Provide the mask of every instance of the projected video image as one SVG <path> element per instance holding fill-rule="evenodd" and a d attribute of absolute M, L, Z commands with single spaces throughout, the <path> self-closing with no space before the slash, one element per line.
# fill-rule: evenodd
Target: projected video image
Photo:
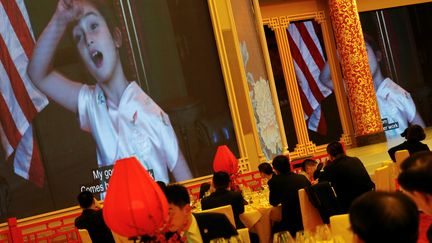
<path fill-rule="evenodd" d="M 16 105 L 10 105 L 11 114 L 8 122 L 15 122 L 17 130 L 1 130 L 2 140 L 6 154 L 0 154 L 8 159 L 0 164 L 0 184 L 4 185 L 6 205 L 0 216 L 3 221 L 8 215 L 23 217 L 76 205 L 76 196 L 80 191 L 89 190 L 102 198 L 108 187 L 114 162 L 122 158 L 135 156 L 154 179 L 165 183 L 182 181 L 210 174 L 212 170 L 213 157 L 219 145 L 227 145 L 238 158 L 237 145 L 207 6 L 199 4 L 193 4 L 200 14 L 193 17 L 176 16 L 182 19 L 182 25 L 170 14 L 177 6 L 157 1 L 138 2 L 133 8 L 141 11 L 128 13 L 136 24 L 134 28 L 124 23 L 124 7 L 117 1 L 89 0 L 82 1 L 42 0 L 36 3 L 32 1 L 18 1 L 17 11 L 21 12 L 28 27 L 27 45 L 13 33 L 14 21 L 9 23 L 2 36 L 8 43 L 7 50 L 16 66 L 25 89 L 17 89 L 9 70 L 5 71 L 11 78 L 8 92 L 2 83 L 1 90 L 3 97 L 10 98 L 19 91 L 25 91 L 29 94 L 25 101 L 35 106 L 29 110 L 19 98 Z M 187 56 L 180 56 L 178 50 L 183 47 L 175 39 L 180 35 L 188 35 L 192 43 Z M 182 28 L 198 17 L 202 19 L 202 25 L 193 30 Z M 165 8 L 165 16 L 154 12 L 154 8 Z M 29 199 L 36 204 L 31 208 L 27 208 Z M 140 38 L 131 41 L 131 33 Z M 187 70 L 192 67 L 201 69 L 193 72 Z"/>

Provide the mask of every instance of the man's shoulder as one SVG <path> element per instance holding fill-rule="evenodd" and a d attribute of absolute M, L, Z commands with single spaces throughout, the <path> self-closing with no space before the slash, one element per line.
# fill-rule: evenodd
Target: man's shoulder
<path fill-rule="evenodd" d="M 220 200 L 220 195 L 216 195 L 213 193 L 208 196 L 201 199 L 201 205 L 202 209 L 209 209 L 215 207 L 215 203 L 219 202 Z"/>
<path fill-rule="evenodd" d="M 347 160 L 352 161 L 356 161 L 362 163 L 360 159 L 361 158 L 356 157 L 346 156 L 347 158 Z"/>
<path fill-rule="evenodd" d="M 297 182 L 299 183 L 304 182 L 308 182 L 308 179 L 303 175 L 297 174 L 292 172 L 287 174 L 281 175 L 276 176 L 278 177 L 272 177 L 272 179 L 274 178 L 273 182 L 271 184 L 269 180 L 269 187 L 270 185 L 270 184 L 277 185 L 283 185 L 292 184 L 293 182 Z"/>
<path fill-rule="evenodd" d="M 201 199 L 201 205 L 203 206 L 207 205 L 207 202 L 208 204 L 210 197 L 211 199 L 211 195 L 204 197 Z"/>
<path fill-rule="evenodd" d="M 228 193 L 228 195 L 236 197 L 241 196 L 242 196 L 241 192 L 229 190 Z"/>
<path fill-rule="evenodd" d="M 201 200 L 201 204 L 204 205 L 206 205 L 212 202 L 218 202 L 222 200 L 230 199 L 231 198 L 242 197 L 242 194 L 239 192 L 228 190 L 224 191 L 221 191 L 212 193 L 212 194 L 207 197 L 205 197 Z"/>
<path fill-rule="evenodd" d="M 306 176 L 301 174 L 292 173 L 289 175 L 293 181 L 298 185 L 296 186 L 305 186 L 310 185 L 310 182 Z"/>
<path fill-rule="evenodd" d="M 285 179 L 282 177 L 284 176 L 280 174 L 276 174 L 272 176 L 272 178 L 268 181 L 268 185 L 269 184 Z"/>
<path fill-rule="evenodd" d="M 98 218 L 99 218 L 103 219 L 102 212 L 102 210 L 98 210 L 86 209 L 75 219 L 75 226 L 78 228 L 82 228 L 86 226 L 89 221 L 93 221 L 93 219 Z"/>

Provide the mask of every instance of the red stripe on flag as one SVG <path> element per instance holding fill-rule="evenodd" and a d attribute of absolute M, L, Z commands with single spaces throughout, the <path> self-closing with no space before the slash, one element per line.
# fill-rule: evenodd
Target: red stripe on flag
<path fill-rule="evenodd" d="M 33 134 L 33 148 L 31 162 L 29 170 L 29 180 L 33 182 L 36 186 L 41 187 L 43 187 L 44 183 L 44 170 L 40 157 L 38 146 Z M 31 129 L 33 128 L 28 128 Z"/>
<path fill-rule="evenodd" d="M 0 0 L 8 16 L 12 26 L 26 54 L 29 59 L 32 55 L 34 44 L 34 42 L 28 26 L 27 25 L 20 9 L 15 0 Z"/>
<path fill-rule="evenodd" d="M 0 95 L 0 122 L 7 138 L 10 145 L 15 149 L 16 149 L 22 136 L 21 135 L 14 121 L 6 103 L 2 95 Z"/>
<path fill-rule="evenodd" d="M 297 23 L 299 22 L 295 23 L 295 24 L 302 38 L 306 45 L 316 64 L 318 66 L 320 70 L 324 67 L 324 60 L 317 46 L 313 40 L 311 36 L 304 23 Z"/>
<path fill-rule="evenodd" d="M 303 109 L 307 116 L 310 116 L 313 112 L 313 110 L 304 92 L 300 86 L 301 85 L 298 85 L 299 93 L 300 93 L 300 97 Z"/>
<path fill-rule="evenodd" d="M 20 75 L 11 57 L 4 41 L 3 37 L 0 37 L 0 58 L 9 77 L 12 88 L 15 96 L 24 114 L 29 122 L 31 122 L 37 113 L 37 111 L 31 99 L 28 94 Z"/>
<path fill-rule="evenodd" d="M 318 102 L 323 101 L 324 97 L 316 83 L 316 82 L 302 56 L 300 51 L 289 33 L 287 29 L 289 43 L 292 56 L 295 61 L 299 67 L 302 71 L 307 81 L 312 92 L 312 93 Z"/>

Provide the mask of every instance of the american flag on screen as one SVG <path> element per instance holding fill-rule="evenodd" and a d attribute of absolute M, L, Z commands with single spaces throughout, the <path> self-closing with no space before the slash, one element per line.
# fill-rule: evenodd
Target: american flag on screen
<path fill-rule="evenodd" d="M 1 94 L 0 99 L 0 136 L 3 147 L 6 152 L 6 160 L 14 154 L 13 166 L 16 174 L 32 182 L 36 185 L 42 187 L 44 182 L 44 171 L 38 148 L 37 143 L 33 135 L 32 122 L 38 112 L 42 110 L 48 103 L 47 98 L 34 87 L 26 72 L 27 67 L 34 45 L 34 39 L 27 11 L 23 0 L 0 0 L 0 90 Z"/>
<path fill-rule="evenodd" d="M 321 110 L 320 104 L 323 99 L 332 93 L 330 89 L 323 85 L 319 80 L 320 73 L 325 64 L 325 62 L 322 48 L 315 30 L 313 21 L 304 21 L 290 24 L 288 27 L 288 38 L 291 52 L 294 62 L 295 71 L 299 88 L 302 105 L 307 123 L 309 129 L 324 135 L 327 134 L 327 124 Z"/>

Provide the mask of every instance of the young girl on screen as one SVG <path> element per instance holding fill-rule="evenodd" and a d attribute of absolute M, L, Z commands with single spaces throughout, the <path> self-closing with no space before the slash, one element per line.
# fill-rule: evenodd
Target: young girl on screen
<path fill-rule="evenodd" d="M 121 46 L 121 32 L 118 26 L 109 26 L 107 22 L 108 18 L 102 14 L 102 8 L 106 8 L 106 1 L 88 0 L 59 0 L 56 10 L 47 26 L 37 41 L 28 70 L 28 74 L 35 85 L 43 92 L 53 100 L 68 109 L 78 114 L 81 129 L 91 133 L 96 142 L 98 165 L 103 166 L 111 165 L 118 159 L 132 156 L 136 156 L 147 170 L 153 175 L 156 180 L 169 182 L 168 169 L 177 181 L 191 179 L 191 174 L 189 168 L 179 148 L 175 134 L 168 117 L 158 105 L 134 82 L 129 82 L 126 78 L 120 59 L 119 50 Z M 61 39 L 70 26 L 72 30 L 72 36 L 79 54 L 86 68 L 96 81 L 96 84 L 91 86 L 70 80 L 59 72 L 50 68 L 53 57 Z"/>

